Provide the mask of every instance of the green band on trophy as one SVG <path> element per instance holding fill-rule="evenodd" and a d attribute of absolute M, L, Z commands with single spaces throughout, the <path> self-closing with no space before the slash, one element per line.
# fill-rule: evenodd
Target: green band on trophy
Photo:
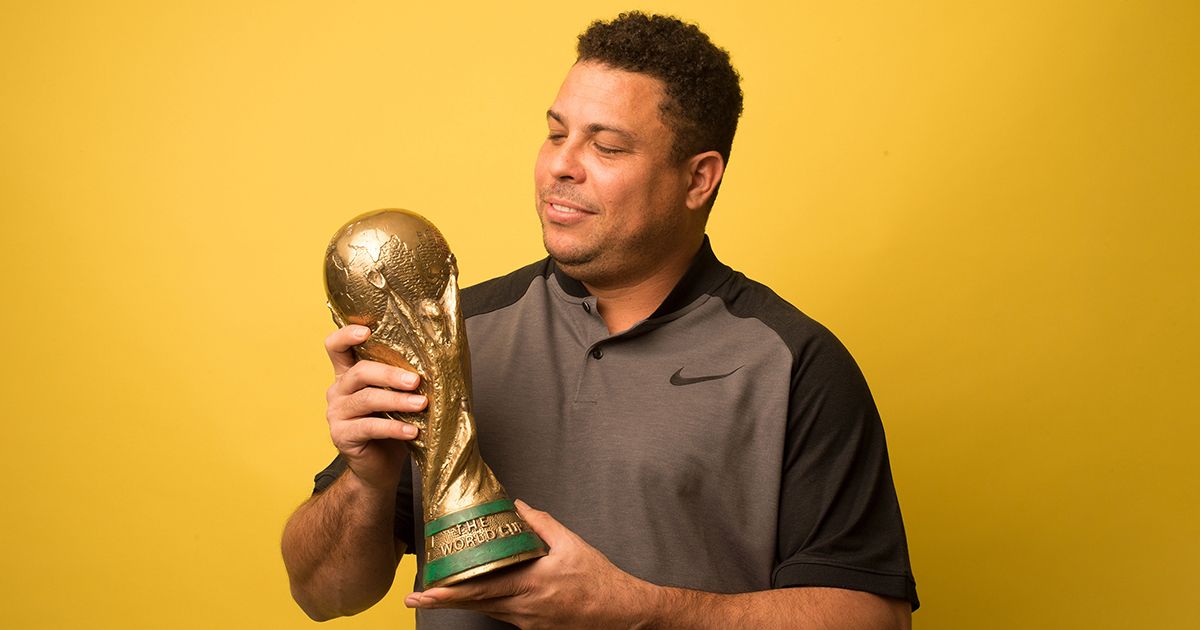
<path fill-rule="evenodd" d="M 544 549 L 546 545 L 532 532 L 524 532 L 519 534 L 490 541 L 473 548 L 427 563 L 425 567 L 424 584 L 431 584 L 447 577 L 490 562 L 529 551 Z"/>
<path fill-rule="evenodd" d="M 424 532 L 426 537 L 430 537 L 437 533 L 456 525 L 483 516 L 505 511 L 515 510 L 514 500 L 508 499 L 502 499 L 478 505 L 443 516 L 426 523 Z"/>

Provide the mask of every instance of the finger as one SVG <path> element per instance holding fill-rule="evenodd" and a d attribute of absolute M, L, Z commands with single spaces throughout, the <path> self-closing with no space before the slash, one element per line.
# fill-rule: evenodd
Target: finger
<path fill-rule="evenodd" d="M 558 544 L 562 544 L 568 541 L 575 535 L 548 513 L 534 509 L 520 499 L 515 499 L 515 504 L 518 514 L 547 545 L 553 549 Z"/>
<path fill-rule="evenodd" d="M 503 572 L 488 574 L 448 586 L 430 588 L 418 594 L 428 601 L 443 603 L 451 602 L 457 605 L 464 603 L 508 598 L 528 592 L 530 583 L 529 564 L 511 567 Z"/>
<path fill-rule="evenodd" d="M 416 427 L 410 424 L 386 418 L 378 418 L 368 417 L 345 422 L 339 428 L 335 443 L 345 442 L 337 446 L 359 445 L 374 440 L 389 439 L 410 440 L 416 437 L 418 431 Z"/>
<path fill-rule="evenodd" d="M 418 412 L 425 408 L 428 402 L 425 395 L 368 387 L 331 403 L 331 420 L 341 419 L 349 420 L 386 412 Z"/>
<path fill-rule="evenodd" d="M 458 603 L 453 600 L 438 598 L 436 593 L 431 595 L 428 590 L 423 592 L 414 592 L 409 594 L 404 601 L 405 606 L 409 608 L 417 608 L 428 609 L 448 607 L 452 604 Z M 437 591 L 437 589 L 429 589 Z"/>
<path fill-rule="evenodd" d="M 410 593 L 405 599 L 405 606 L 411 608 L 436 608 L 447 607 L 460 602 L 450 597 L 446 596 L 444 588 L 433 588 L 425 591 Z"/>
<path fill-rule="evenodd" d="M 359 361 L 343 373 L 331 389 L 332 392 L 348 395 L 367 387 L 384 387 L 412 391 L 419 383 L 421 378 L 418 374 L 397 367 L 374 361 L 364 360 Z"/>
<path fill-rule="evenodd" d="M 514 599 L 509 597 L 503 597 L 479 600 L 461 601 L 435 601 L 422 598 L 420 593 L 414 593 L 405 599 L 405 606 L 409 608 L 432 609 L 439 609 L 448 608 L 475 611 L 514 625 L 520 625 L 517 620 L 519 616 L 514 610 Z"/>
<path fill-rule="evenodd" d="M 336 375 L 341 375 L 354 365 L 356 359 L 351 349 L 364 341 L 370 335 L 370 331 L 366 326 L 354 325 L 347 325 L 331 333 L 325 340 L 325 347 L 331 361 Z"/>
<path fill-rule="evenodd" d="M 476 605 L 482 602 L 491 602 L 512 597 L 520 590 L 518 584 L 502 577 L 492 578 L 483 577 L 446 587 L 436 587 L 410 594 L 406 599 L 406 605 L 425 608 L 442 607 L 450 607 L 463 608 Z"/>

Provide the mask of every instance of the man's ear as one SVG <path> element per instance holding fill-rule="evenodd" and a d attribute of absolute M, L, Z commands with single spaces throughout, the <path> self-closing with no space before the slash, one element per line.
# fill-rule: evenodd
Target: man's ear
<path fill-rule="evenodd" d="M 723 176 L 725 168 L 725 162 L 720 153 L 713 151 L 708 151 L 694 155 L 687 161 L 689 180 L 686 202 L 689 209 L 699 209 L 707 207 L 715 192 Z"/>

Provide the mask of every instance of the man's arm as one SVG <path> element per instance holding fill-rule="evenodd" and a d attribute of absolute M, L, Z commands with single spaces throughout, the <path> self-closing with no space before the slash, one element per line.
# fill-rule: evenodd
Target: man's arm
<path fill-rule="evenodd" d="M 294 599 L 309 616 L 319 621 L 360 612 L 377 602 L 390 589 L 404 545 L 394 539 L 396 489 L 408 463 L 407 450 L 402 441 L 414 438 L 418 430 L 411 425 L 375 415 L 384 412 L 416 412 L 426 407 L 425 397 L 408 393 L 420 383 L 418 375 L 377 362 L 355 360 L 351 347 L 363 342 L 371 333 L 366 327 L 350 325 L 337 330 L 328 337 L 325 344 L 335 372 L 335 381 L 327 392 L 327 415 L 332 441 L 347 464 L 345 470 L 333 484 L 298 508 L 286 524 L 281 545 Z"/>
<path fill-rule="evenodd" d="M 863 592 L 832 588 L 798 587 L 728 595 L 657 586 L 623 572 L 599 552 L 546 513 L 534 510 L 517 500 L 519 514 L 550 547 L 550 554 L 512 571 L 409 595 L 405 605 L 416 608 L 459 608 L 479 611 L 524 629 L 577 627 L 680 628 L 784 628 L 906 630 L 911 626 L 909 603 Z"/>
<path fill-rule="evenodd" d="M 911 605 L 907 602 L 858 591 L 819 587 L 795 587 L 740 594 L 719 594 L 665 587 L 656 587 L 648 601 L 645 627 L 666 629 L 675 628 L 726 628 L 730 627 L 761 628 L 875 629 L 906 630 L 911 629 Z"/>
<path fill-rule="evenodd" d="M 282 543 L 283 558 L 288 571 L 292 596 L 308 616 L 319 621 L 361 612 L 380 600 L 390 589 L 404 544 L 393 537 L 395 492 L 376 491 L 364 485 L 351 470 L 347 470 L 329 487 L 298 508 L 285 526 Z"/>

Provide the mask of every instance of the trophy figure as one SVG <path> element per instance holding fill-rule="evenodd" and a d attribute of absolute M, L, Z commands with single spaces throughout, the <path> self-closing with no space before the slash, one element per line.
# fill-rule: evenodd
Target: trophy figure
<path fill-rule="evenodd" d="M 357 324 L 369 327 L 373 334 L 354 350 L 357 357 L 403 368 L 422 376 L 417 391 L 428 398 L 427 409 L 419 413 L 388 413 L 388 417 L 416 425 L 419 435 L 407 444 L 421 478 L 425 540 L 424 586 L 447 586 L 510 565 L 545 555 L 548 547 L 516 513 L 514 503 L 480 455 L 471 408 L 469 353 L 459 298 L 456 261 L 441 233 L 423 217 L 405 210 L 380 210 L 356 217 L 337 232 L 325 252 L 325 277 L 328 305 L 338 326 Z"/>

